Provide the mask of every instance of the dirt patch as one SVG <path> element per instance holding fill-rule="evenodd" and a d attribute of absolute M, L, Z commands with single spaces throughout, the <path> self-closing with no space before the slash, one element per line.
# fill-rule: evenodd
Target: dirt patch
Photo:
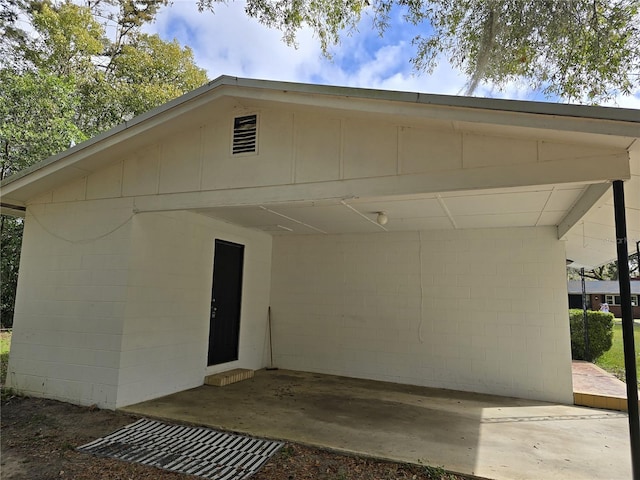
<path fill-rule="evenodd" d="M 134 417 L 111 411 L 80 407 L 56 401 L 23 397 L 9 396 L 3 400 L 1 414 L 2 435 L 1 442 L 3 479 L 50 479 L 54 478 L 95 479 L 99 478 L 110 479 L 149 478 L 177 479 L 186 477 L 169 473 L 158 476 L 158 470 L 128 463 L 90 456 L 76 451 L 76 447 L 112 432 L 125 425 L 136 421 Z"/>
<path fill-rule="evenodd" d="M 75 448 L 112 432 L 136 420 L 136 417 L 118 412 L 81 407 L 57 401 L 7 395 L 6 391 L 2 401 L 1 420 L 2 479 L 12 480 L 67 479 L 89 480 L 100 479 L 124 480 L 133 479 L 192 479 L 196 477 L 174 473 L 136 464 L 97 457 L 84 453 L 77 452 Z M 338 480 L 342 479 L 367 480 L 394 480 L 398 479 L 429 480 L 437 479 L 462 480 L 468 478 L 449 474 L 439 468 L 394 463 L 359 457 L 345 455 L 288 443 L 253 478 L 257 480 Z"/>

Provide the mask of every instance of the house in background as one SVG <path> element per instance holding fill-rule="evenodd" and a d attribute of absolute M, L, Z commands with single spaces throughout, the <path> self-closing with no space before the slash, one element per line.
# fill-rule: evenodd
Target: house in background
<path fill-rule="evenodd" d="M 593 310 L 599 310 L 603 303 L 607 303 L 609 307 L 609 311 L 617 318 L 621 318 L 621 310 L 620 289 L 618 281 L 585 281 L 585 289 L 587 297 L 587 308 Z M 582 309 L 582 288 L 580 280 L 571 280 L 568 282 L 569 308 L 575 308 Z M 640 319 L 640 279 L 631 279 L 631 291 L 632 313 L 634 319 Z"/>
<path fill-rule="evenodd" d="M 629 238 L 640 239 L 640 115 L 632 110 L 380 91 L 222 77 L 201 88 L 17 174 L 2 183 L 2 210 L 26 218 L 8 376 L 9 386 L 27 394 L 112 409 L 201 385 L 206 375 L 236 368 L 262 369 L 269 363 L 268 308 L 272 307 L 273 361 L 282 368 L 566 403 L 573 403 L 565 262 L 570 257 L 576 267 L 600 265 L 616 256 L 611 180 L 625 180 Z"/>

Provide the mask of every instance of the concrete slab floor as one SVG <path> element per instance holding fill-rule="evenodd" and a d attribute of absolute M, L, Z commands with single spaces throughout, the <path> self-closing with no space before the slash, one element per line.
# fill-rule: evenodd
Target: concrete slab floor
<path fill-rule="evenodd" d="M 604 479 L 611 480 L 632 478 L 627 417 L 625 413 L 518 399 L 283 370 L 271 371 L 261 370 L 252 379 L 223 387 L 205 386 L 127 407 L 121 410 L 146 416 L 197 424 L 269 438 L 285 440 L 363 455 L 398 461 L 442 466 L 451 471 L 495 479 Z"/>

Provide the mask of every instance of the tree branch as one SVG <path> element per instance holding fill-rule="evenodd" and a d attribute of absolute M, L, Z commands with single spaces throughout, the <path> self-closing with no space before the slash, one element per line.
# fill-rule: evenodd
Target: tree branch
<path fill-rule="evenodd" d="M 480 49 L 477 56 L 475 68 L 465 91 L 465 95 L 472 95 L 475 91 L 481 79 L 484 77 L 495 42 L 497 26 L 499 19 L 499 14 L 495 9 L 495 3 L 492 2 L 488 18 L 484 26 L 483 33 L 483 37 L 480 45 Z"/>

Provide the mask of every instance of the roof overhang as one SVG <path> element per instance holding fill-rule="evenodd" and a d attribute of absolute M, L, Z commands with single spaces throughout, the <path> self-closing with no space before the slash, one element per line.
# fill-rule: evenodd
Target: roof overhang
<path fill-rule="evenodd" d="M 640 141 L 640 116 L 637 110 L 412 93 L 255 80 L 223 76 L 200 88 L 16 174 L 2 182 L 2 212 L 22 216 L 29 201 L 63 184 L 93 173 L 105 167 L 117 157 L 165 137 L 201 124 L 215 112 L 215 106 L 226 103 L 246 104 L 252 107 L 278 105 L 283 108 L 328 110 L 366 117 L 376 115 L 400 123 L 408 118 L 426 125 L 448 125 L 456 129 L 481 135 L 538 138 L 553 142 L 584 145 L 588 148 L 617 149 L 625 154 L 569 164 L 563 168 L 576 172 L 572 177 L 551 175 L 541 166 L 524 175 L 526 183 L 509 185 L 492 180 L 492 176 L 520 168 L 516 165 L 497 169 L 477 169 L 465 184 L 472 185 L 472 191 L 458 187 L 445 172 L 393 180 L 414 195 L 410 198 L 391 198 L 395 204 L 415 208 L 416 201 L 436 200 L 447 212 L 447 196 L 463 197 L 480 191 L 506 199 L 514 192 L 526 193 L 538 184 L 546 189 L 572 189 L 580 193 L 556 222 L 559 238 L 567 240 L 567 256 L 575 260 L 577 265 L 591 266 L 605 262 L 615 256 L 615 244 L 609 244 L 613 214 L 610 198 L 610 180 L 626 180 L 628 218 L 640 215 L 637 205 L 640 198 Z M 148 211 L 167 209 L 172 201 L 174 207 L 227 216 L 227 220 L 241 224 L 243 215 L 201 208 L 204 201 L 214 205 L 222 199 L 238 198 L 237 207 L 258 209 L 261 215 L 266 205 L 279 205 L 283 211 L 290 207 L 303 207 L 309 187 L 301 186 L 299 194 L 284 196 L 276 188 L 264 189 L 264 201 L 250 205 L 242 199 L 243 192 L 229 191 L 185 193 L 178 197 L 146 198 L 138 204 L 148 205 Z M 322 186 L 335 189 L 334 206 L 342 202 L 354 185 L 371 194 L 360 201 L 367 206 L 389 197 L 385 185 L 374 179 L 359 181 L 350 180 Z M 629 219 L 630 238 L 640 238 L 640 225 Z M 601 225 L 596 242 L 591 231 Z M 417 224 L 406 222 L 406 228 L 418 228 Z M 500 215 L 500 208 L 491 214 Z M 420 191 L 424 198 L 415 197 Z"/>
<path fill-rule="evenodd" d="M 611 294 L 620 295 L 620 286 L 618 281 L 609 281 L 587 280 L 585 283 L 585 294 Z M 582 294 L 582 286 L 580 280 L 568 280 L 568 293 L 571 295 L 575 295 Z M 631 294 L 640 294 L 640 280 L 635 279 L 631 279 L 630 285 L 631 287 Z"/>

